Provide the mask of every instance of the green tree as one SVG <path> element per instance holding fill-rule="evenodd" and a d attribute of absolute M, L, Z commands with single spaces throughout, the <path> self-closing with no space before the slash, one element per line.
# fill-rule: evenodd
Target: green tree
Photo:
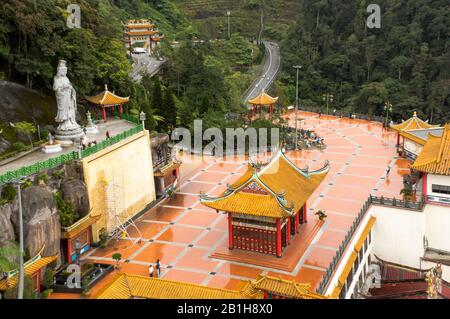
<path fill-rule="evenodd" d="M 172 130 L 176 127 L 177 121 L 177 113 L 174 96 L 173 95 L 169 87 L 164 91 L 163 102 L 163 107 L 162 111 L 163 111 L 162 115 L 164 119 L 164 127 L 167 132 Z"/>
<path fill-rule="evenodd" d="M 25 134 L 28 138 L 31 146 L 33 147 L 32 134 L 34 134 L 37 130 L 36 126 L 34 124 L 24 121 L 19 122 L 15 123 L 15 128 L 18 133 Z"/>

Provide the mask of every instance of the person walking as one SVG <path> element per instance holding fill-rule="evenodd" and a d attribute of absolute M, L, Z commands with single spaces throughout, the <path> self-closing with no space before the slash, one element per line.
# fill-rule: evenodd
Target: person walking
<path fill-rule="evenodd" d="M 109 131 L 106 131 L 106 139 L 109 139 L 110 137 Z"/>
<path fill-rule="evenodd" d="M 150 264 L 149 269 L 149 276 L 152 277 L 153 277 L 154 269 L 152 264 Z"/>
<path fill-rule="evenodd" d="M 160 260 L 158 258 L 156 262 L 156 266 L 158 277 L 159 278 L 160 278 L 161 268 Z"/>
<path fill-rule="evenodd" d="M 389 165 L 386 169 L 386 176 L 387 178 L 389 174 L 391 169 Z"/>

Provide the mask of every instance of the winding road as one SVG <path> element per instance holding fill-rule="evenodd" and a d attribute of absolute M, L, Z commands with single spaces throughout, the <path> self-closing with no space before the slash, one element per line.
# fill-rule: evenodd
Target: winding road
<path fill-rule="evenodd" d="M 252 86 L 248 89 L 244 95 L 244 100 L 245 102 L 255 97 L 260 94 L 262 89 L 267 91 L 270 86 L 273 82 L 276 77 L 279 70 L 280 69 L 281 59 L 279 47 L 277 43 L 267 41 L 263 41 L 264 45 L 265 45 L 267 54 L 266 55 L 262 73 L 260 75 L 252 84 Z"/>

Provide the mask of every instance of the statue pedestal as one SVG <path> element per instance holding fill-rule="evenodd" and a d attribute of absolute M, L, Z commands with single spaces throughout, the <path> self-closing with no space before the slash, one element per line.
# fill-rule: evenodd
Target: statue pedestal
<path fill-rule="evenodd" d="M 43 145 L 42 150 L 43 152 L 48 154 L 57 153 L 62 151 L 61 145 L 57 143 L 53 144 L 47 144 Z"/>
<path fill-rule="evenodd" d="M 55 136 L 56 142 L 60 144 L 61 144 L 62 147 L 68 147 L 73 145 L 74 143 L 79 142 L 80 137 L 83 136 L 83 132 L 80 126 L 76 129 L 70 130 L 65 131 L 57 129 Z"/>

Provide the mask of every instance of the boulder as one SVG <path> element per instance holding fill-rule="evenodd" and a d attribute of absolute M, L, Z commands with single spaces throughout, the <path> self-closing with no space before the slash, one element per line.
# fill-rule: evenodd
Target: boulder
<path fill-rule="evenodd" d="M 7 141 L 7 140 L 0 136 L 0 154 L 5 152 L 6 151 L 11 147 L 11 143 Z"/>
<path fill-rule="evenodd" d="M 89 201 L 87 189 L 86 184 L 82 180 L 76 179 L 64 179 L 61 183 L 61 194 L 64 200 L 69 201 L 73 205 L 75 209 L 79 214 L 80 218 L 85 216 L 89 214 Z"/>
<path fill-rule="evenodd" d="M 11 221 L 12 210 L 12 206 L 10 204 L 6 204 L 1 206 L 0 207 L 0 246 L 2 246 L 6 244 L 11 241 L 15 241 L 15 237 L 13 225 Z"/>
<path fill-rule="evenodd" d="M 50 190 L 46 187 L 33 185 L 22 191 L 23 222 L 24 232 L 24 248 L 32 258 L 45 246 L 43 253 L 44 256 L 57 254 L 60 255 L 61 224 L 60 223 L 56 200 Z M 17 196 L 12 205 L 12 213 L 11 217 L 16 237 L 19 238 L 19 209 L 18 200 Z"/>

